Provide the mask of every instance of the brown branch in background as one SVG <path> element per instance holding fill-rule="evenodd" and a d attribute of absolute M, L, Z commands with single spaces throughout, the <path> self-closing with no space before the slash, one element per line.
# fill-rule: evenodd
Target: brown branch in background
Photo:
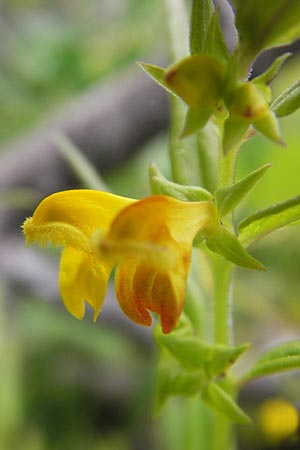
<path fill-rule="evenodd" d="M 167 126 L 168 117 L 166 96 L 162 89 L 158 86 L 136 67 L 118 75 L 112 79 L 90 89 L 67 105 L 59 112 L 53 115 L 46 120 L 34 131 L 8 144 L 2 149 L 0 159 L 0 188 L 1 192 L 15 188 L 31 188 L 37 191 L 40 198 L 53 192 L 74 187 L 76 182 L 67 163 L 63 159 L 53 140 L 53 135 L 58 132 L 65 134 L 79 148 L 98 170 L 102 172 L 117 165 L 124 160 L 144 143 Z M 1 215 L 2 227 L 9 223 L 9 214 Z"/>

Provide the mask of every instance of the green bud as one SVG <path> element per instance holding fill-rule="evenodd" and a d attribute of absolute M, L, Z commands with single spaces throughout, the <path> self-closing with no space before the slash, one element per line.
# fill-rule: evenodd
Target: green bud
<path fill-rule="evenodd" d="M 267 113 L 268 109 L 268 105 L 264 95 L 262 91 L 256 86 L 252 83 L 246 82 L 236 89 L 228 103 L 228 105 L 231 115 L 241 118 L 250 122 L 251 123 L 255 120 L 263 117 Z"/>
<path fill-rule="evenodd" d="M 191 108 L 198 109 L 209 109 L 214 107 L 218 98 L 221 96 L 225 74 L 224 66 L 215 58 L 209 55 L 198 54 L 187 57 L 166 69 L 165 74 L 165 84 L 170 90 L 184 100 Z"/>

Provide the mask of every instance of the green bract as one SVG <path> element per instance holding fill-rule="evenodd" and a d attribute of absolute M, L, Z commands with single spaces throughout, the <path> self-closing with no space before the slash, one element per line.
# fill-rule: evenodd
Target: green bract
<path fill-rule="evenodd" d="M 221 96 L 225 75 L 225 70 L 223 65 L 214 57 L 203 54 L 197 54 L 187 57 L 166 69 L 165 74 L 165 82 L 167 87 L 174 93 L 184 100 L 186 104 L 195 109 L 209 108 L 214 109 L 217 101 Z"/>
<path fill-rule="evenodd" d="M 277 143 L 284 144 L 280 131 L 278 121 L 274 113 L 269 108 L 268 101 L 270 100 L 271 94 L 269 87 L 261 81 L 259 82 L 245 82 L 232 88 L 226 95 L 226 104 L 229 110 L 230 114 L 229 118 L 225 122 L 224 127 L 223 146 L 225 154 L 232 148 L 241 143 L 247 133 L 248 127 L 252 124 L 255 129 L 259 131 L 267 137 Z"/>
<path fill-rule="evenodd" d="M 300 368 L 300 341 L 297 340 L 284 343 L 268 351 L 260 358 L 256 362 L 250 370 L 244 375 L 243 379 L 247 380 L 280 372 Z"/>
<path fill-rule="evenodd" d="M 272 164 L 267 164 L 249 174 L 245 178 L 238 182 L 228 187 L 223 188 L 219 189 L 215 192 L 215 197 L 217 204 L 218 211 L 220 216 L 221 217 L 225 215 L 234 209 L 252 189 L 258 182 Z"/>
<path fill-rule="evenodd" d="M 248 253 L 241 244 L 237 237 L 226 229 L 224 226 L 220 226 L 219 230 L 207 237 L 206 242 L 207 247 L 212 251 L 217 254 L 221 256 L 227 260 L 239 266 L 250 269 L 259 270 L 265 270 L 264 266 L 257 260 Z"/>
<path fill-rule="evenodd" d="M 278 96 L 271 104 L 271 108 L 278 117 L 286 116 L 294 112 L 300 108 L 300 80 L 298 80 Z"/>
<path fill-rule="evenodd" d="M 240 241 L 245 245 L 249 245 L 260 239 L 264 236 L 274 231 L 287 225 L 291 225 L 298 222 L 300 219 L 300 196 L 296 196 L 288 200 L 270 206 L 246 218 L 238 225 L 239 237 Z"/>
<path fill-rule="evenodd" d="M 206 189 L 196 186 L 186 186 L 175 183 L 168 180 L 162 175 L 155 164 L 151 164 L 149 170 L 151 187 L 154 194 L 159 194 L 168 195 L 183 201 L 211 201 L 213 197 Z"/>
<path fill-rule="evenodd" d="M 232 421 L 236 423 L 243 424 L 249 424 L 252 422 L 249 418 L 242 410 L 238 405 L 230 394 L 226 391 L 218 384 L 214 382 L 210 382 L 205 388 L 202 392 L 202 398 L 207 404 L 228 417 Z"/>

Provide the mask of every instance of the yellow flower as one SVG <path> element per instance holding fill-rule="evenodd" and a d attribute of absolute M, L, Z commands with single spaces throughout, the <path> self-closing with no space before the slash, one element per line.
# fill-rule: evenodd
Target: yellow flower
<path fill-rule="evenodd" d="M 37 208 L 32 217 L 25 220 L 23 228 L 27 244 L 36 242 L 43 246 L 50 244 L 64 246 L 60 264 L 59 285 L 62 299 L 67 309 L 77 318 L 83 318 L 85 307 L 84 301 L 88 302 L 94 310 L 94 321 L 99 314 L 106 292 L 107 284 L 112 269 L 116 264 L 115 289 L 119 303 L 126 315 L 139 324 L 150 325 L 152 320 L 149 311 L 156 313 L 160 316 L 163 331 L 168 334 L 176 325 L 184 304 L 186 280 L 189 271 L 192 243 L 196 234 L 208 224 L 213 214 L 213 205 L 209 202 L 182 202 L 166 196 L 152 196 L 138 201 L 103 192 L 88 190 L 75 190 L 56 193 L 43 200 Z"/>

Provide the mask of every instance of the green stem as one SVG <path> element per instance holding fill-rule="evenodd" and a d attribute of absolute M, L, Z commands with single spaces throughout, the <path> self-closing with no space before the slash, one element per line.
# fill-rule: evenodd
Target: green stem
<path fill-rule="evenodd" d="M 231 343 L 232 339 L 232 334 L 231 329 L 232 325 L 231 310 L 231 290 L 232 268 L 232 264 L 216 256 L 213 261 L 213 270 L 214 292 L 214 340 L 216 344 L 220 344 L 227 345 Z"/>
<path fill-rule="evenodd" d="M 224 122 L 219 122 L 219 152 L 218 156 L 219 160 L 218 177 L 218 188 L 222 188 L 228 186 L 233 183 L 235 177 L 236 165 L 237 156 L 239 151 L 239 147 L 233 148 L 227 153 L 225 155 L 224 152 L 222 143 L 223 139 L 223 128 Z"/>
<path fill-rule="evenodd" d="M 212 256 L 212 269 L 214 288 L 214 340 L 216 344 L 229 345 L 233 345 L 233 324 L 231 300 L 232 274 L 233 267 L 231 263 L 216 256 Z M 232 423 L 224 416 L 218 413 L 214 413 L 213 425 L 212 450 L 233 450 L 235 447 L 235 441 Z M 219 124 L 219 159 L 218 182 L 218 188 L 228 186 L 234 182 L 237 155 L 239 148 L 232 149 L 229 153 L 224 154 L 222 143 L 223 129 L 223 124 Z M 232 387 L 230 382 L 226 377 L 223 384 L 223 388 L 232 391 Z M 232 229 L 232 215 L 227 220 L 226 226 Z"/>
<path fill-rule="evenodd" d="M 231 315 L 231 292 L 232 270 L 232 264 L 217 256 L 213 257 L 212 268 L 214 287 L 214 340 L 216 344 L 228 345 L 233 343 L 233 336 L 232 329 L 233 321 Z M 214 412 L 213 423 L 212 443 L 211 450 L 234 450 L 234 436 L 232 423 L 224 415 Z M 230 392 L 232 388 L 230 381 L 225 377 L 222 387 Z"/>

